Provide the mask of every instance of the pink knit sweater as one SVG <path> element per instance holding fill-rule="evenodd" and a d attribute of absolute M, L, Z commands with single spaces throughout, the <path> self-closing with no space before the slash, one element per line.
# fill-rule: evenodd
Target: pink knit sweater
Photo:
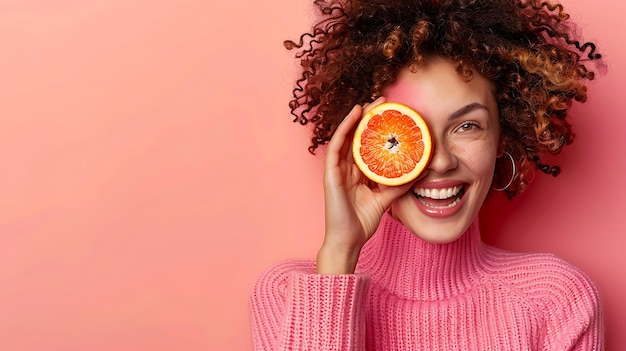
<path fill-rule="evenodd" d="M 589 279 L 577 269 L 553 255 L 511 253 L 488 246 L 481 242 L 477 220 L 458 241 L 446 244 L 432 244 L 423 241 L 386 213 L 377 232 L 362 250 L 355 275 L 315 275 L 315 261 L 289 261 L 276 265 L 262 274 L 254 286 L 251 297 L 252 326 L 255 350 L 568 350 L 603 350 L 603 324 L 597 291 Z"/>

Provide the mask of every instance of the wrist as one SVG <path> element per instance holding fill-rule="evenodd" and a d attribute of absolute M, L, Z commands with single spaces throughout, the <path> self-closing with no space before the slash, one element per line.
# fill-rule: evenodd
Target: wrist
<path fill-rule="evenodd" d="M 317 257 L 317 274 L 354 274 L 360 253 L 360 248 L 348 249 L 330 247 L 323 245 L 318 252 Z"/>

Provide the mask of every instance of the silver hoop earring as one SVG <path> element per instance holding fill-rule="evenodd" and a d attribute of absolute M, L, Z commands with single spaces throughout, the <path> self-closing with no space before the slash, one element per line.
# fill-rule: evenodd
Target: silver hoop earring
<path fill-rule="evenodd" d="M 516 177 L 516 166 L 515 161 L 512 155 L 506 151 L 503 152 L 509 157 L 509 158 L 512 164 L 512 176 L 508 183 L 507 183 L 505 187 L 501 188 L 496 188 L 492 187 L 493 190 L 501 192 L 502 191 L 506 190 L 512 183 Z"/>

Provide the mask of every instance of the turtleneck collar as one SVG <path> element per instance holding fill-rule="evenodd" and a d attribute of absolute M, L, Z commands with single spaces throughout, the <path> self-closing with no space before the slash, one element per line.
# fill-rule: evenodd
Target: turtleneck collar
<path fill-rule="evenodd" d="M 411 232 L 399 221 L 393 218 L 389 213 L 385 213 L 377 231 L 362 250 L 357 268 L 357 273 L 368 273 L 376 284 L 381 284 L 384 289 L 400 297 L 413 300 L 443 300 L 467 291 L 480 282 L 484 274 L 486 247 L 481 240 L 477 218 L 463 235 L 453 242 L 440 244 L 426 242 Z"/>

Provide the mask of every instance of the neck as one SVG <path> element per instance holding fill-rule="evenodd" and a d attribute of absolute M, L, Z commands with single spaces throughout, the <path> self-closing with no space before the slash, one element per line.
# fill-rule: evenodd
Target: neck
<path fill-rule="evenodd" d="M 379 283 L 387 290 L 401 297 L 414 300 L 439 300 L 451 297 L 469 290 L 479 282 L 483 274 L 485 247 L 480 238 L 480 233 L 477 218 L 460 238 L 450 243 L 431 243 L 424 241 L 404 227 L 402 223 L 393 218 L 389 214 L 385 214 L 376 233 L 362 250 L 357 271 L 370 274 L 373 281 Z"/>

